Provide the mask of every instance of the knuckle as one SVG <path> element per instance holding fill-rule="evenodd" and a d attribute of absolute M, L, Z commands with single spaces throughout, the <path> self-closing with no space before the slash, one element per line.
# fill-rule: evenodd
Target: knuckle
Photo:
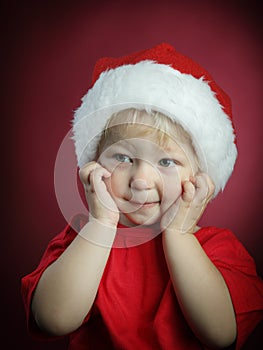
<path fill-rule="evenodd" d="M 210 185 L 209 186 L 209 195 L 212 196 L 214 194 L 215 190 L 215 184 L 211 181 Z"/>
<path fill-rule="evenodd" d="M 93 162 L 88 163 L 81 168 L 79 170 L 79 176 L 82 182 L 86 183 L 88 179 L 91 172 L 95 169 L 96 165 L 96 162 L 93 161 Z"/>
<path fill-rule="evenodd" d="M 82 182 L 84 182 L 85 176 L 85 171 L 82 167 L 79 171 L 79 176 Z"/>

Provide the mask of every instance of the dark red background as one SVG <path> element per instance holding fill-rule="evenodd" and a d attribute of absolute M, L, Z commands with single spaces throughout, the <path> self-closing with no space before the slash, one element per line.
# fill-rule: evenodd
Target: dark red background
<path fill-rule="evenodd" d="M 53 182 L 54 163 L 59 146 L 69 129 L 73 111 L 78 105 L 90 82 L 92 69 L 95 62 L 101 56 L 118 56 L 149 47 L 164 41 L 171 43 L 181 52 L 192 57 L 207 68 L 232 98 L 234 117 L 238 138 L 239 157 L 235 171 L 223 194 L 211 204 L 202 220 L 203 225 L 212 224 L 231 228 L 256 260 L 259 273 L 263 276 L 262 243 L 262 111 L 262 31 L 260 11 L 256 1 L 173 1 L 163 0 L 159 2 L 142 0 L 124 1 L 102 1 L 92 4 L 88 1 L 8 1 L 1 11 L 2 39 L 1 48 L 2 88 L 1 92 L 2 102 L 1 134 L 2 148 L 2 201 L 4 225 L 2 232 L 2 289 L 4 335 L 8 349 L 64 349 L 64 342 L 41 344 L 29 338 L 26 332 L 25 317 L 20 295 L 20 278 L 35 268 L 48 241 L 66 224 L 56 201 Z M 263 344 L 261 324 L 250 338 L 245 349 L 257 349 Z"/>

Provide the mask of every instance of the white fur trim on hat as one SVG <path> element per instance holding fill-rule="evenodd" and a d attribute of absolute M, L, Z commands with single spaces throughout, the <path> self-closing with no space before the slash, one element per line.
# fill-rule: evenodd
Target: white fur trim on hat
<path fill-rule="evenodd" d="M 102 72 L 93 86 L 82 99 L 82 103 L 75 113 L 73 123 L 73 130 L 77 159 L 80 167 L 90 161 L 95 159 L 99 139 L 107 121 L 112 114 L 128 108 L 136 108 L 142 110 L 153 110 L 161 112 L 180 124 L 191 136 L 199 161 L 202 170 L 208 173 L 215 185 L 215 195 L 224 188 L 232 172 L 237 155 L 233 126 L 228 116 L 224 111 L 208 83 L 202 78 L 198 79 L 189 74 L 185 74 L 167 65 L 147 60 L 136 64 L 124 65 Z"/>

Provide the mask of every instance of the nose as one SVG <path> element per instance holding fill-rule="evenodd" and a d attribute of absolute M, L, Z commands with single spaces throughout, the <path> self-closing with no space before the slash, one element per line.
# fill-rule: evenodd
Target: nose
<path fill-rule="evenodd" d="M 145 190 L 149 188 L 148 183 L 147 184 L 146 180 L 138 178 L 139 179 L 134 179 L 131 183 L 131 188 L 137 190 Z"/>
<path fill-rule="evenodd" d="M 154 166 L 149 163 L 149 162 L 141 160 L 137 160 L 136 163 L 139 163 L 134 167 L 133 168 L 133 173 L 131 179 L 130 186 L 132 189 L 141 191 L 146 190 L 152 189 L 155 185 L 156 180 L 159 176 L 157 170 Z"/>

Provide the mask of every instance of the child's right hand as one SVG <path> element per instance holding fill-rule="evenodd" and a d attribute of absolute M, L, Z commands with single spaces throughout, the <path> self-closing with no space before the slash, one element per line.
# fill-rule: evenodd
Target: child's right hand
<path fill-rule="evenodd" d="M 194 176 L 191 176 L 189 180 L 183 181 L 182 186 L 182 193 L 180 197 L 173 203 L 163 216 L 161 222 L 161 226 L 163 231 L 172 230 L 175 232 L 186 233 L 194 233 L 198 222 L 211 199 L 214 193 L 215 188 L 214 184 L 212 180 L 207 174 L 203 173 L 199 173 Z"/>
<path fill-rule="evenodd" d="M 117 226 L 119 219 L 119 211 L 115 203 L 107 189 L 104 179 L 108 178 L 112 175 L 108 170 L 104 168 L 99 164 L 94 161 L 89 163 L 80 169 L 79 174 L 81 180 L 83 184 L 88 205 L 90 216 L 91 214 L 90 220 L 94 218 L 104 224 L 112 226 Z"/>

